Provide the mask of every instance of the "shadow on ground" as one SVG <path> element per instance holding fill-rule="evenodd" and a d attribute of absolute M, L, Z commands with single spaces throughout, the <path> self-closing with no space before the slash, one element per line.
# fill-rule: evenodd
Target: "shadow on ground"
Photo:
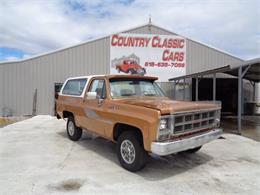
<path fill-rule="evenodd" d="M 138 175 L 143 178 L 147 180 L 161 180 L 175 175 L 180 174 L 196 167 L 204 164 L 213 159 L 212 157 L 207 154 L 203 152 L 199 151 L 199 152 L 192 154 L 179 154 L 181 153 L 170 155 L 163 157 L 152 155 L 148 158 L 146 167 L 142 170 L 134 174 Z M 116 164 L 120 166 L 116 153 L 116 144 L 106 140 L 100 137 L 93 137 L 88 134 L 84 133 L 82 139 L 74 144 L 78 144 L 84 148 L 91 150 L 102 157 L 107 159 Z M 61 132 L 57 134 L 70 141 L 67 137 L 66 132 Z"/>

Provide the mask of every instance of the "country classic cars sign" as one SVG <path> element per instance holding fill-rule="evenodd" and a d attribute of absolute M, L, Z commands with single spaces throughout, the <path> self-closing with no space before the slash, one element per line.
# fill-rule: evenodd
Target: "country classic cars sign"
<path fill-rule="evenodd" d="M 185 75 L 186 71 L 186 39 L 182 37 L 173 35 L 163 35 L 131 34 L 127 34 L 124 33 L 120 34 L 115 34 L 110 37 L 110 73 L 113 74 L 123 73 L 124 74 L 137 74 L 135 73 L 146 75 L 155 76 L 159 77 L 159 81 L 168 81 L 169 78 L 177 76 Z"/>

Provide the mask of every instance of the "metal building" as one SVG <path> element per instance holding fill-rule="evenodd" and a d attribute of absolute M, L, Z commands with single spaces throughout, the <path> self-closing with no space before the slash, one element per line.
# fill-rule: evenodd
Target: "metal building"
<path fill-rule="evenodd" d="M 59 50 L 27 59 L 11 62 L 6 62 L 0 63 L 0 115 L 32 115 L 33 111 L 33 106 L 35 95 L 37 89 L 37 97 L 36 114 L 54 114 L 54 91 L 55 83 L 62 83 L 68 77 L 95 74 L 110 74 L 110 69 L 109 65 L 110 61 L 110 35 L 102 38 L 90 41 L 71 47 Z M 220 67 L 228 64 L 241 63 L 243 60 L 217 49 L 187 38 L 187 56 L 186 63 L 187 61 L 186 73 L 190 74 Z M 146 34 L 173 35 L 177 35 L 165 29 L 151 24 L 146 24 L 120 33 Z M 168 96 L 173 97 L 173 88 L 172 84 L 168 82 L 160 83 L 162 87 L 166 92 Z M 188 94 L 187 99 L 192 98 Z M 187 92 L 190 93 L 189 88 Z"/>

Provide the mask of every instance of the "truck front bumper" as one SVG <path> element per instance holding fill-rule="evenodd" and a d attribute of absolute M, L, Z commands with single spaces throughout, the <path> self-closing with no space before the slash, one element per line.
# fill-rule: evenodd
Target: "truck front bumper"
<path fill-rule="evenodd" d="M 163 156 L 179 152 L 198 147 L 203 145 L 213 140 L 218 139 L 221 135 L 223 131 L 222 130 L 222 129 L 217 128 L 219 129 L 214 129 L 209 132 L 205 133 L 195 136 L 178 140 L 174 141 L 162 142 L 152 142 L 151 147 L 151 152 L 158 155 Z"/>

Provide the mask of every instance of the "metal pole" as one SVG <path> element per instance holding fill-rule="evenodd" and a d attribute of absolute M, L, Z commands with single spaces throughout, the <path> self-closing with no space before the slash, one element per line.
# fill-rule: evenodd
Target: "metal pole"
<path fill-rule="evenodd" d="M 242 69 L 241 83 L 241 115 L 244 114 L 244 91 L 243 76 L 243 71 Z"/>
<path fill-rule="evenodd" d="M 214 73 L 213 76 L 213 101 L 217 100 L 216 99 L 216 73 Z"/>
<path fill-rule="evenodd" d="M 198 81 L 198 77 L 196 77 L 196 87 L 195 91 L 196 97 L 195 98 L 197 102 L 198 100 L 198 85 L 199 85 Z"/>
<path fill-rule="evenodd" d="M 253 87 L 253 101 L 256 101 L 256 86 L 255 82 L 252 83 Z"/>
<path fill-rule="evenodd" d="M 183 99 L 184 101 L 186 96 L 185 91 L 185 79 L 183 79 Z"/>
<path fill-rule="evenodd" d="M 237 118 L 238 122 L 237 120 L 238 124 L 238 134 L 241 135 L 241 107 L 242 101 L 240 100 L 242 100 L 241 96 L 242 86 L 242 67 L 239 67 L 238 72 L 238 117 L 237 115 L 238 119 Z"/>
<path fill-rule="evenodd" d="M 174 80 L 173 93 L 174 91 L 173 96 L 174 101 L 176 98 L 176 80 Z"/>

